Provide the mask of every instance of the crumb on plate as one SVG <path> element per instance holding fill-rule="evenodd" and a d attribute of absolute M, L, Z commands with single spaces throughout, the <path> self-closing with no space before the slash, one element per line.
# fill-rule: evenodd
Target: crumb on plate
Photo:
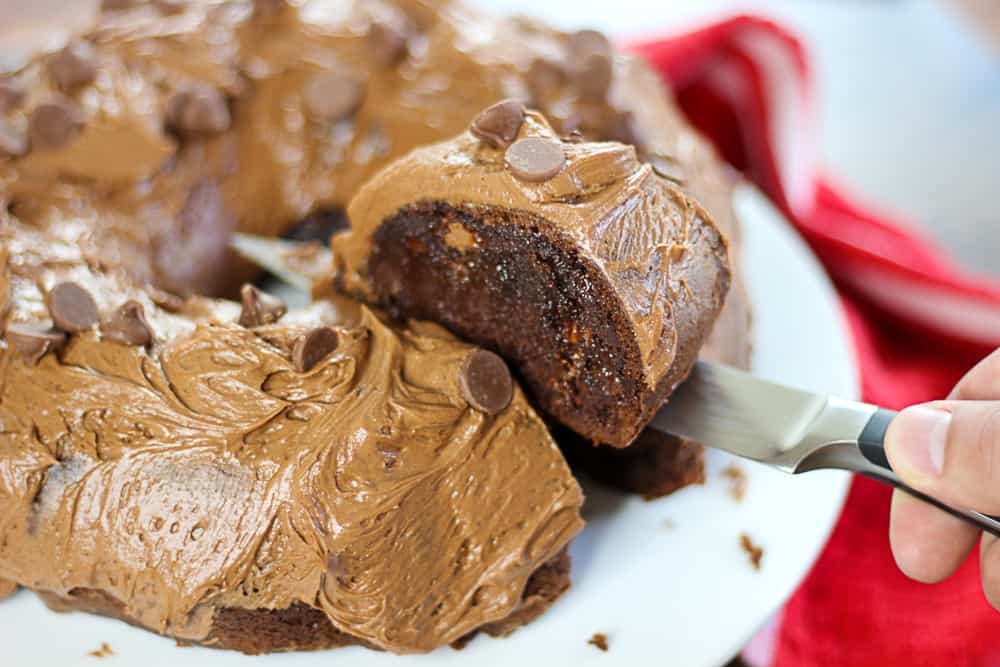
<path fill-rule="evenodd" d="M 588 641 L 587 643 L 592 645 L 604 652 L 608 651 L 609 647 L 608 636 L 604 633 L 595 633 Z"/>
<path fill-rule="evenodd" d="M 738 503 L 743 501 L 746 495 L 747 481 L 747 477 L 745 472 L 737 463 L 732 463 L 722 471 L 722 476 L 728 480 L 728 493 L 733 500 Z"/>
<path fill-rule="evenodd" d="M 100 648 L 96 650 L 90 652 L 86 655 L 97 658 L 104 658 L 115 655 L 115 654 L 111 647 L 106 642 L 102 642 Z"/>
<path fill-rule="evenodd" d="M 749 557 L 753 568 L 758 571 L 761 569 L 761 563 L 764 552 L 763 548 L 755 544 L 748 534 L 742 533 L 740 536 L 740 543 L 743 550 Z"/>

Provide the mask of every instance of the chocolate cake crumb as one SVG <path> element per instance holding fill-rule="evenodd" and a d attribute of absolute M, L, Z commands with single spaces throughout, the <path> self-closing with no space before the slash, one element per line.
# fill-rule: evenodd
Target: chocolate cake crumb
<path fill-rule="evenodd" d="M 608 636 L 604 633 L 595 633 L 588 641 L 587 643 L 593 645 L 603 652 L 607 652 L 609 648 Z"/>
<path fill-rule="evenodd" d="M 740 544 L 742 549 L 749 557 L 751 564 L 756 571 L 760 571 L 762 558 L 764 554 L 764 549 L 754 543 L 747 533 L 740 534 Z"/>
<path fill-rule="evenodd" d="M 100 647 L 96 650 L 89 652 L 87 655 L 92 657 L 101 659 L 115 655 L 115 653 L 107 642 L 102 642 Z"/>
<path fill-rule="evenodd" d="M 728 482 L 728 487 L 727 492 L 734 501 L 738 503 L 742 502 L 745 498 L 747 485 L 747 479 L 746 474 L 741 467 L 734 463 L 724 469 L 721 474 Z"/>

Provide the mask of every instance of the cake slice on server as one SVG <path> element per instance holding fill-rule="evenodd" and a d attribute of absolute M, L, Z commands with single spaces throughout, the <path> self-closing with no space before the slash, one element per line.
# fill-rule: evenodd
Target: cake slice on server
<path fill-rule="evenodd" d="M 560 138 L 543 116 L 512 101 L 483 110 L 466 132 L 448 141 L 416 149 L 370 178 L 347 207 L 351 230 L 333 237 L 334 285 L 343 292 L 401 316 L 436 321 L 465 339 L 495 351 L 512 364 L 533 403 L 548 416 L 588 440 L 621 448 L 630 445 L 673 389 L 685 378 L 719 315 L 731 282 L 727 241 L 701 205 L 639 159 L 633 146 L 614 142 L 579 142 Z"/>

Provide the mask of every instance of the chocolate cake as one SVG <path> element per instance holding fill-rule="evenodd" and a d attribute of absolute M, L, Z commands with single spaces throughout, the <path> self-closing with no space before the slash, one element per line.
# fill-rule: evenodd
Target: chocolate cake
<path fill-rule="evenodd" d="M 564 548 L 581 526 L 582 495 L 557 447 L 496 354 L 461 343 L 435 325 L 416 323 L 395 331 L 362 307 L 338 314 L 327 302 L 287 313 L 281 303 L 248 286 L 241 304 L 194 297 L 166 309 L 117 267 L 93 266 L 88 250 L 61 241 L 57 235 L 7 218 L 3 221 L 0 308 L 5 318 L 5 347 L 0 353 L 0 423 L 0 578 L 34 589 L 56 608 L 98 611 L 188 642 L 259 652 L 358 643 L 395 652 L 429 651 L 478 630 L 505 632 L 541 613 L 568 585 Z"/>
<path fill-rule="evenodd" d="M 345 206 L 368 178 L 412 149 L 465 132 L 475 112 L 512 97 L 544 112 L 560 137 L 624 142 L 609 149 L 650 183 L 668 179 L 671 204 L 713 219 L 734 250 L 739 237 L 729 210 L 731 184 L 709 147 L 681 120 L 654 73 L 636 58 L 615 54 L 599 32 L 560 33 L 531 20 L 487 17 L 451 0 L 231 1 L 107 1 L 91 28 L 52 52 L 38 54 L 0 77 L 0 443 L 0 598 L 18 585 L 37 590 L 53 607 L 106 614 L 186 641 L 258 653 L 358 644 L 400 652 L 423 651 L 482 632 L 503 635 L 540 614 L 569 584 L 565 546 L 579 526 L 580 492 L 544 427 L 494 354 L 462 344 L 430 324 L 391 323 L 365 310 L 346 318 L 329 304 L 292 312 L 244 281 L 255 273 L 228 251 L 232 231 L 313 238 L 345 224 Z M 528 180 L 541 177 L 534 152 L 521 145 L 509 164 Z M 477 142 L 505 142 L 508 127 L 488 118 L 479 124 Z M 664 388 L 678 379 L 659 369 L 671 355 L 654 342 L 645 347 Z M 390 544 L 382 537 L 405 526 L 415 531 Z M 349 492 L 362 477 L 379 487 Z M 450 488 L 463 502 L 456 506 L 439 494 Z M 682 323 L 707 333 L 703 318 Z M 588 257 L 574 266 L 592 272 Z"/>
<path fill-rule="evenodd" d="M 396 315 L 437 321 L 461 337 L 498 352 L 516 368 L 533 403 L 553 419 L 595 443 L 625 447 L 633 441 L 673 389 L 687 375 L 722 306 L 729 284 L 727 243 L 700 205 L 638 159 L 634 147 L 614 142 L 595 143 L 562 140 L 542 116 L 510 100 L 486 109 L 465 133 L 452 140 L 415 150 L 372 177 L 359 191 L 347 209 L 352 229 L 333 238 L 336 284 L 350 295 L 383 307 Z"/>

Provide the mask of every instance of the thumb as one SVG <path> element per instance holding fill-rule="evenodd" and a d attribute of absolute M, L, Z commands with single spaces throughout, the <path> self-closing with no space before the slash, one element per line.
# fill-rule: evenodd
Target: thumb
<path fill-rule="evenodd" d="M 893 469 L 906 484 L 952 505 L 991 514 L 1000 514 L 1000 401 L 941 401 L 911 407 L 902 411 L 891 423 L 885 437 L 886 455 Z"/>

